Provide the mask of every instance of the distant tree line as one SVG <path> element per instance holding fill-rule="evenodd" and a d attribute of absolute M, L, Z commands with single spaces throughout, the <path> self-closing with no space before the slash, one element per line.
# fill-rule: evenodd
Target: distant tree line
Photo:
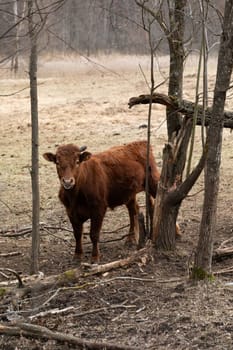
<path fill-rule="evenodd" d="M 126 54 L 148 54 L 148 42 L 144 28 L 147 24 L 143 22 L 141 9 L 134 0 L 43 0 L 41 13 L 44 17 L 48 12 L 49 16 L 42 34 L 40 36 L 40 48 L 45 53 L 59 53 L 64 54 L 77 52 L 88 56 L 92 54 L 101 53 L 110 54 L 108 53 L 118 52 Z M 26 0 L 1 0 L 0 5 L 0 55 L 6 59 L 11 56 L 25 52 L 28 46 L 27 29 L 25 9 Z M 200 36 L 200 12 L 198 1 L 193 0 L 189 0 L 186 8 L 185 19 L 186 23 L 185 44 L 191 51 L 197 49 Z M 207 25 L 209 45 L 214 48 L 215 44 L 219 42 L 219 35 L 221 31 L 221 16 L 224 6 L 225 0 L 212 0 L 209 9 L 210 12 L 208 16 Z M 157 42 L 158 46 L 158 50 L 161 54 L 165 54 L 169 53 L 166 39 L 156 21 L 153 24 L 153 35 Z M 150 0 L 145 3 L 155 12 L 159 13 L 161 8 L 168 6 L 168 0 L 164 1 L 154 1 Z"/>

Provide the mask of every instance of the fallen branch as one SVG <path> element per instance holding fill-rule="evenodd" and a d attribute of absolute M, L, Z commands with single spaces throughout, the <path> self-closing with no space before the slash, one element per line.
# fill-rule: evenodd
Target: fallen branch
<path fill-rule="evenodd" d="M 18 288 L 22 288 L 24 285 L 20 276 L 19 273 L 18 273 L 14 270 L 7 268 L 0 268 L 0 272 L 3 272 L 5 276 L 4 277 L 8 278 L 10 277 L 6 275 L 5 272 L 8 272 L 16 276 L 16 277 L 18 281 Z"/>
<path fill-rule="evenodd" d="M 62 343 L 64 342 L 78 346 L 80 346 L 84 349 L 93 350 L 103 349 L 110 350 L 135 350 L 138 348 L 125 346 L 103 342 L 104 343 L 96 342 L 92 342 L 85 340 L 79 338 L 72 335 L 67 334 L 59 332 L 54 332 L 45 327 L 27 323 L 22 323 L 10 324 L 12 325 L 2 323 L 0 326 L 0 334 L 4 335 L 13 336 L 21 336 L 40 339 L 52 339 Z"/>
<path fill-rule="evenodd" d="M 114 269 L 131 265 L 131 264 L 135 263 L 136 260 L 140 260 L 144 255 L 144 257 L 148 255 L 148 251 L 147 248 L 143 248 L 135 252 L 130 256 L 128 258 L 122 259 L 105 264 L 101 265 L 96 265 L 98 266 L 91 267 L 90 271 L 89 271 L 85 273 L 84 271 L 83 277 L 89 276 L 101 273 L 104 273 L 113 269 Z"/>
<path fill-rule="evenodd" d="M 129 266 L 137 261 L 143 260 L 144 262 L 148 257 L 148 251 L 147 247 L 146 247 L 131 254 L 129 257 L 101 265 L 96 265 L 84 264 L 80 267 L 69 270 L 57 275 L 53 275 L 45 277 L 43 274 L 34 276 L 28 276 L 24 278 L 22 276 L 23 283 L 27 285 L 19 291 L 18 289 L 16 292 L 18 298 L 22 298 L 26 295 L 31 293 L 35 291 L 39 292 L 55 286 L 60 287 L 64 286 L 68 284 L 75 283 L 81 279 L 79 278 L 86 278 L 86 277 L 107 272 L 113 269 Z M 0 283 L 0 287 L 5 287 L 6 293 L 11 292 L 16 287 L 11 285 L 18 281 L 10 281 L 10 283 L 2 282 Z"/>
<path fill-rule="evenodd" d="M 227 247 L 229 248 L 224 248 L 220 249 L 218 248 L 214 253 L 212 259 L 215 261 L 221 260 L 226 258 L 230 258 L 233 257 L 233 247 Z"/>
<path fill-rule="evenodd" d="M 221 260 L 227 258 L 231 258 L 233 255 L 233 248 L 232 243 L 233 239 L 231 236 L 231 238 L 224 241 L 220 244 L 220 245 L 215 251 L 213 255 L 212 259 L 216 261 Z M 229 246 L 227 245 L 232 244 Z"/>
<path fill-rule="evenodd" d="M 0 235 L 3 235 L 4 237 L 13 238 L 23 236 L 32 233 L 32 229 L 31 225 L 26 227 L 16 229 L 12 228 L 4 229 L 0 229 Z M 55 226 L 44 224 L 45 223 L 40 223 L 40 229 L 41 231 L 45 231 L 49 234 L 52 235 L 50 231 L 49 230 L 63 231 L 67 231 L 68 232 L 73 233 L 73 230 L 68 228 L 64 226 L 60 226 L 53 225 Z M 112 234 L 122 230 L 130 226 L 129 225 L 129 224 L 122 226 L 112 231 L 102 231 L 103 234 Z M 123 237 L 119 238 L 119 240 L 123 239 L 127 236 L 125 234 Z M 83 235 L 88 235 L 89 233 L 84 231 Z M 57 236 L 54 237 L 58 238 Z M 107 241 L 103 242 L 106 243 L 106 242 Z M 113 241 L 108 241 L 111 242 Z"/>
<path fill-rule="evenodd" d="M 63 314 L 71 311 L 75 309 L 74 308 L 73 306 L 68 306 L 70 307 L 67 307 L 63 309 L 59 309 L 57 308 L 45 311 L 43 311 L 34 315 L 30 316 L 29 317 L 30 320 L 40 317 L 49 316 L 47 315 L 52 315 Z"/>
<path fill-rule="evenodd" d="M 184 115 L 188 117 L 192 117 L 194 113 L 195 104 L 191 101 L 185 100 L 178 101 L 178 99 L 171 96 L 168 96 L 164 94 L 154 93 L 152 97 L 152 103 L 156 103 L 161 104 L 171 109 L 175 112 L 179 112 Z M 149 104 L 151 100 L 151 95 L 142 95 L 130 98 L 128 103 L 129 109 L 136 105 L 141 104 Z M 224 111 L 224 128 L 228 128 L 233 129 L 233 112 L 228 111 Z M 210 120 L 212 116 L 212 108 L 207 108 L 205 112 L 205 126 L 208 126 Z M 198 105 L 197 125 L 202 125 L 203 119 L 203 115 L 202 106 Z"/>
<path fill-rule="evenodd" d="M 0 253 L 0 257 L 10 257 L 14 256 L 21 255 L 21 252 L 15 251 L 17 252 L 4 253 Z"/>
<path fill-rule="evenodd" d="M 7 230 L 1 230 L 0 233 L 1 234 L 5 237 L 8 238 L 14 238 L 23 236 L 31 233 L 32 230 L 31 227 L 27 227 L 29 228 L 25 228 L 18 230 L 13 229 Z"/>
<path fill-rule="evenodd" d="M 214 271 L 214 275 L 218 275 L 232 273 L 233 271 L 233 266 L 220 270 L 216 271 Z"/>
<path fill-rule="evenodd" d="M 88 310 L 83 312 L 72 314 L 70 314 L 70 317 L 81 317 L 92 314 L 102 312 L 106 312 L 110 310 L 111 309 L 116 309 L 120 308 L 125 309 L 135 308 L 137 306 L 133 305 L 126 305 L 120 304 L 122 305 L 112 305 L 107 307 L 95 308 L 97 309 Z"/>

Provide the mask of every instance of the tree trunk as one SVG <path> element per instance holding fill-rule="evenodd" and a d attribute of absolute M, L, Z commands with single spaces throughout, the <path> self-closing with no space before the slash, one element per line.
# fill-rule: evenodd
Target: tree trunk
<path fill-rule="evenodd" d="M 173 0 L 168 4 L 169 10 L 170 31 L 170 35 L 167 37 L 169 46 L 170 56 L 169 84 L 168 91 L 168 96 L 173 96 L 178 99 L 178 101 L 182 99 L 183 89 L 183 65 L 185 56 L 183 40 L 184 38 L 184 30 L 185 24 L 184 9 L 186 5 L 187 0 Z M 181 116 L 179 112 L 175 113 L 168 107 L 167 110 L 167 119 L 168 141 L 173 143 L 174 138 L 177 134 L 181 126 Z"/>
<path fill-rule="evenodd" d="M 204 149 L 203 154 L 199 162 L 195 168 L 185 181 L 181 183 L 181 175 L 176 178 L 172 186 L 169 182 L 176 162 L 176 149 L 170 144 L 166 144 L 163 153 L 163 165 L 160 182 L 159 181 L 155 205 L 153 223 L 152 241 L 155 247 L 160 250 L 174 250 L 176 241 L 176 221 L 181 203 L 187 195 L 199 176 L 204 167 L 206 155 L 206 149 Z M 184 143 L 190 137 L 190 126 L 188 131 L 189 131 L 183 139 Z M 180 148 L 182 149 L 182 144 Z"/>
<path fill-rule="evenodd" d="M 179 209 L 182 199 L 177 200 L 178 197 L 182 198 L 182 196 L 177 196 L 175 203 L 169 200 L 172 191 L 177 193 L 177 189 L 182 183 L 182 176 L 186 160 L 186 154 L 190 136 L 190 125 L 186 129 L 187 118 L 182 123 L 181 114 L 177 111 L 175 112 L 168 104 L 167 111 L 168 142 L 173 146 L 169 149 L 169 145 L 165 145 L 162 174 L 158 187 L 154 212 L 152 239 L 154 243 L 158 248 L 171 250 L 175 248 L 176 226 L 176 222 Z M 173 0 L 167 1 L 167 9 L 169 13 L 169 24 L 164 23 L 165 14 L 162 13 L 162 7 L 158 11 L 154 11 L 147 6 L 147 2 L 140 2 L 135 0 L 140 7 L 157 21 L 167 38 L 170 51 L 170 62 L 169 83 L 168 94 L 179 102 L 182 98 L 183 82 L 183 65 L 185 57 L 184 48 L 184 32 L 185 20 L 184 11 L 187 0 Z M 150 102 L 153 102 L 153 94 L 150 98 Z"/>
<path fill-rule="evenodd" d="M 17 23 L 19 17 L 19 13 L 18 0 L 14 0 L 13 5 L 14 21 L 16 34 L 15 32 L 15 51 L 11 60 L 11 69 L 14 73 L 16 75 L 18 71 L 19 65 L 19 60 L 18 62 L 19 54 L 19 27 L 20 27 Z"/>
<path fill-rule="evenodd" d="M 175 145 L 173 149 L 169 145 L 165 145 L 163 161 L 163 167 L 156 200 L 154 214 L 152 239 L 156 248 L 160 249 L 171 250 L 175 249 L 176 235 L 176 223 L 181 201 L 174 202 L 169 200 L 171 192 L 176 191 L 179 186 L 182 182 L 182 175 L 186 160 L 186 152 L 190 136 L 191 127 L 183 128 L 182 125 L 181 113 L 177 112 L 175 114 L 173 109 L 167 107 L 167 120 L 168 140 L 171 144 Z M 185 56 L 183 43 L 184 31 L 184 9 L 186 5 L 186 0 L 175 0 L 168 3 L 170 29 L 170 33 L 167 37 L 170 51 L 170 62 L 169 81 L 168 94 L 172 96 L 179 101 L 182 99 L 183 89 L 183 65 Z"/>
<path fill-rule="evenodd" d="M 28 0 L 28 23 L 30 42 L 31 46 L 30 57 L 30 65 L 29 69 L 30 85 L 31 111 L 32 137 L 32 143 L 31 147 L 32 151 L 31 155 L 32 159 L 31 175 L 32 187 L 32 237 L 31 260 L 31 274 L 38 273 L 39 267 L 39 247 L 40 241 L 39 218 L 40 207 L 39 198 L 39 161 L 38 150 L 39 146 L 38 123 L 38 104 L 37 81 L 37 35 L 35 29 L 35 24 L 33 18 L 33 0 Z"/>
<path fill-rule="evenodd" d="M 222 136 L 224 117 L 224 108 L 226 96 L 226 93 L 229 87 L 233 64 L 233 1 L 227 0 L 225 6 L 223 29 L 221 37 L 220 48 L 218 59 L 217 77 L 214 94 L 213 109 L 213 113 L 207 136 L 207 142 L 208 150 L 206 171 L 205 178 L 205 184 L 204 203 L 201 223 L 200 228 L 200 234 L 195 259 L 193 271 L 193 277 L 198 279 L 208 277 L 211 273 L 213 243 L 213 239 L 216 228 L 216 218 L 217 202 L 219 186 L 219 178 L 221 158 Z"/>
<path fill-rule="evenodd" d="M 164 148 L 163 153 L 163 166 L 160 181 L 158 185 L 157 195 L 156 197 L 154 215 L 153 222 L 153 226 L 152 239 L 153 243 L 157 249 L 168 250 L 172 250 L 175 248 L 176 228 L 176 218 L 178 214 L 178 209 L 180 208 L 174 206 L 174 203 L 169 202 L 169 194 L 171 190 L 171 185 L 169 182 L 169 174 L 171 174 L 174 162 L 173 152 L 173 148 L 170 144 L 166 144 Z M 175 183 L 174 190 L 175 190 L 176 185 Z"/>

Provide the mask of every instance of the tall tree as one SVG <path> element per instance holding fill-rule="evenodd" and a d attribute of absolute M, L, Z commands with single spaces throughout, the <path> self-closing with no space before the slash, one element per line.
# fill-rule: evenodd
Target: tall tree
<path fill-rule="evenodd" d="M 153 227 L 152 240 L 157 248 L 170 250 L 175 248 L 176 236 L 176 223 L 179 210 L 182 201 L 186 196 L 192 187 L 200 173 L 204 165 L 204 155 L 197 167 L 188 179 L 183 183 L 182 176 L 186 160 L 186 156 L 192 125 L 190 119 L 185 118 L 182 120 L 180 113 L 168 107 L 167 112 L 168 143 L 164 149 L 163 167 L 160 181 L 158 187 L 158 191 L 155 204 L 155 211 Z M 161 2 L 159 7 L 155 10 L 150 7 L 147 1 L 134 0 L 141 7 L 143 12 L 155 19 L 160 26 L 167 40 L 170 54 L 170 62 L 168 94 L 179 102 L 182 98 L 183 90 L 183 75 L 185 55 L 184 44 L 185 22 L 185 9 L 187 0 L 168 0 Z M 165 18 L 168 11 L 168 19 Z"/>
<path fill-rule="evenodd" d="M 44 5 L 42 1 L 39 7 L 39 2 L 35 2 L 32 0 L 27 0 L 27 8 L 28 30 L 30 42 L 30 56 L 29 67 L 30 89 L 31 111 L 32 138 L 31 136 L 31 158 L 32 164 L 31 168 L 32 198 L 32 236 L 31 259 L 31 273 L 37 273 L 39 269 L 39 259 L 40 237 L 40 229 L 39 225 L 40 211 L 39 174 L 39 127 L 38 104 L 37 77 L 38 43 L 39 35 L 45 25 L 48 16 L 62 6 L 65 0 L 53 1 L 47 5 Z"/>
<path fill-rule="evenodd" d="M 216 215 L 219 186 L 221 155 L 223 126 L 224 118 L 224 110 L 226 95 L 229 88 L 233 65 L 233 0 L 226 0 L 224 15 L 223 27 L 218 58 L 217 74 L 214 93 L 213 107 L 212 112 L 212 117 L 210 121 L 207 137 L 207 143 L 208 151 L 205 178 L 205 184 L 204 203 L 200 231 L 199 240 L 195 257 L 193 272 L 193 278 L 204 278 L 211 274 L 213 239 L 216 228 Z"/>
<path fill-rule="evenodd" d="M 32 191 L 32 238 L 31 261 L 31 273 L 38 273 L 39 267 L 39 251 L 40 239 L 39 216 L 40 201 L 39 196 L 39 150 L 39 141 L 38 118 L 38 103 L 37 80 L 37 29 L 35 23 L 35 8 L 32 0 L 27 0 L 28 18 L 28 26 L 30 41 L 30 59 L 29 68 L 30 88 L 31 110 L 32 139 L 31 155 L 32 163 L 31 169 Z"/>

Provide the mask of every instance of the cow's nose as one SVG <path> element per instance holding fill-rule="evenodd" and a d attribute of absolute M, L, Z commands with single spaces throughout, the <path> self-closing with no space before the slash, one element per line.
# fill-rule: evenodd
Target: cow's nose
<path fill-rule="evenodd" d="M 75 182 L 74 178 L 73 177 L 68 179 L 66 178 L 62 178 L 62 184 L 65 189 L 70 189 L 74 186 Z"/>

